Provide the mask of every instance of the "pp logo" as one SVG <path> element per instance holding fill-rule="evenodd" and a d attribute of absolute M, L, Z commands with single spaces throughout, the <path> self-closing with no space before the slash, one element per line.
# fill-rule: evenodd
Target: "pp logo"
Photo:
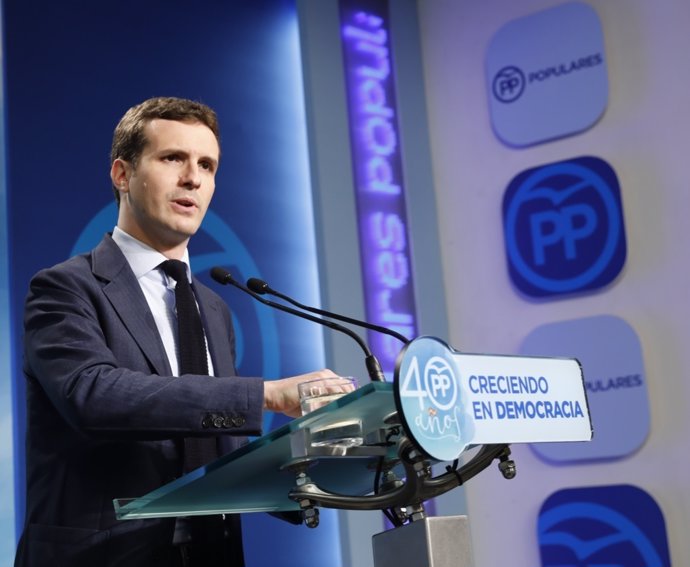
<path fill-rule="evenodd" d="M 523 94 L 526 83 L 524 73 L 518 68 L 514 66 L 508 66 L 501 69 L 494 78 L 492 84 L 492 90 L 495 98 L 504 103 L 510 103 L 515 101 Z"/>
<path fill-rule="evenodd" d="M 534 452 L 547 462 L 560 463 L 615 459 L 626 457 L 640 449 L 650 434 L 650 416 L 647 382 L 640 339 L 631 325 L 621 318 L 610 315 L 588 317 L 547 323 L 535 328 L 525 339 L 520 349 L 520 353 L 527 356 L 576 357 L 582 366 L 594 433 L 593 439 L 588 442 L 562 443 L 536 443 L 531 446 Z"/>
<path fill-rule="evenodd" d="M 584 566 L 649 567 L 670 567 L 670 557 L 663 514 L 654 499 L 641 489 L 630 485 L 608 486 L 561 490 L 551 495 L 544 503 L 540 511 L 538 523 L 538 537 L 542 567 Z"/>
<path fill-rule="evenodd" d="M 503 199 L 504 236 L 510 277 L 517 288 L 525 294 L 536 297 L 567 294 L 600 288 L 611 282 L 621 272 L 626 256 L 626 244 L 619 184 L 616 174 L 610 165 L 597 157 L 580 157 L 527 170 L 516 176 L 509 184 Z"/>
<path fill-rule="evenodd" d="M 432 404 L 437 408 L 444 411 L 451 409 L 454 406 L 457 399 L 457 380 L 450 365 L 444 358 L 438 357 L 434 357 L 426 363 L 424 370 L 424 378 L 428 395 Z"/>
<path fill-rule="evenodd" d="M 450 347 L 438 339 L 431 337 L 418 337 L 406 346 L 399 357 L 394 378 L 394 391 L 396 399 L 396 407 L 407 432 L 418 447 L 431 457 L 440 461 L 451 461 L 458 457 L 467 446 L 467 441 L 471 432 L 466 421 L 459 370 Z"/>
<path fill-rule="evenodd" d="M 608 99 L 608 79 L 602 26 L 596 11 L 589 5 L 578 0 L 561 4 L 505 23 L 491 39 L 486 55 L 486 75 L 489 110 L 493 128 L 498 138 L 508 145 L 522 147 L 575 134 L 591 127 L 604 113 Z"/>

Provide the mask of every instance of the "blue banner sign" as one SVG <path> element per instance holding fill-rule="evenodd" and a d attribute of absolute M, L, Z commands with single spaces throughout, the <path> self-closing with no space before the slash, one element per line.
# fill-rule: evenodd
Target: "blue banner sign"
<path fill-rule="evenodd" d="M 396 405 L 406 430 L 420 448 L 432 458 L 441 461 L 455 460 L 468 446 L 481 444 L 586 441 L 592 439 L 592 429 L 581 366 L 576 359 L 459 353 L 438 338 L 419 337 L 407 345 L 400 355 L 395 374 Z"/>
<path fill-rule="evenodd" d="M 349 122 L 358 222 L 360 254 L 367 318 L 369 322 L 390 328 L 408 337 L 416 336 L 416 311 L 407 221 L 392 58 L 389 33 L 387 1 L 346 0 L 340 3 L 342 22 L 342 39 L 348 100 Z M 369 333 L 369 342 L 388 379 L 392 376 L 400 345 L 394 338 L 378 333 Z"/>

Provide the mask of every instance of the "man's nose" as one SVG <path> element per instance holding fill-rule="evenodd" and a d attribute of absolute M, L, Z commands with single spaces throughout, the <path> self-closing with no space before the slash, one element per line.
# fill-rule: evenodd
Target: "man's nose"
<path fill-rule="evenodd" d="M 194 188 L 198 188 L 201 184 L 201 180 L 200 169 L 198 165 L 189 161 L 185 165 L 180 175 L 180 184 L 186 187 Z"/>

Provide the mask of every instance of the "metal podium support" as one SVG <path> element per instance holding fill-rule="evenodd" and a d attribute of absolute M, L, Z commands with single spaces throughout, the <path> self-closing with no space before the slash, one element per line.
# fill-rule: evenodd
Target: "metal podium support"
<path fill-rule="evenodd" d="M 437 338 L 419 337 L 404 347 L 393 383 L 372 382 L 171 483 L 137 499 L 118 499 L 114 503 L 118 519 L 128 519 L 252 512 L 300 512 L 303 523 L 311 529 L 319 525 L 319 508 L 383 511 L 395 528 L 373 536 L 375 567 L 473 567 L 467 517 L 426 517 L 424 502 L 460 486 L 495 462 L 504 478 L 511 479 L 517 474 L 508 443 L 588 441 L 592 433 L 581 367 L 574 359 L 459 354 Z M 433 477 L 432 465 L 447 461 L 446 472 Z M 459 456 L 469 449 L 475 453 L 459 468 Z"/>
<path fill-rule="evenodd" d="M 397 528 L 377 534 L 373 537 L 374 567 L 474 567 L 469 530 L 468 520 L 466 516 L 451 516 L 449 517 L 428 517 Z"/>

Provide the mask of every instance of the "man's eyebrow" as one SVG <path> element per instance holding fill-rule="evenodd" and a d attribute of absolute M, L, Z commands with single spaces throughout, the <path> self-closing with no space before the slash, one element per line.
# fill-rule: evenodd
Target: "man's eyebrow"
<path fill-rule="evenodd" d="M 219 162 L 219 158 L 217 158 L 209 156 L 205 156 L 201 155 L 199 159 L 203 161 L 207 161 L 211 163 L 216 167 L 218 166 Z"/>
<path fill-rule="evenodd" d="M 183 154 L 188 156 L 189 152 L 177 146 L 167 146 L 169 147 L 158 148 L 154 153 L 159 155 L 170 154 Z"/>
<path fill-rule="evenodd" d="M 158 155 L 177 154 L 189 156 L 193 153 L 178 146 L 171 146 L 169 147 L 161 148 L 155 152 Z M 208 155 L 200 154 L 199 159 L 213 162 L 215 164 L 219 163 L 219 157 L 215 157 Z"/>

